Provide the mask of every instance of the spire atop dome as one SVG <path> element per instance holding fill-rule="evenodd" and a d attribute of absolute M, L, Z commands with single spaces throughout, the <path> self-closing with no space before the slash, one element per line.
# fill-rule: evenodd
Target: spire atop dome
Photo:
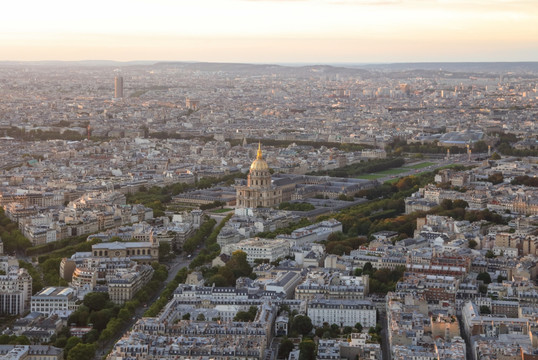
<path fill-rule="evenodd" d="M 257 155 L 256 159 L 262 159 L 262 153 L 261 146 L 261 142 L 259 142 L 259 146 L 258 148 Z"/>
<path fill-rule="evenodd" d="M 269 168 L 267 163 L 263 158 L 263 156 L 261 148 L 261 142 L 259 142 L 259 144 L 257 152 L 257 156 L 256 158 L 253 162 L 250 168 L 250 170 L 263 171 L 268 171 Z"/>

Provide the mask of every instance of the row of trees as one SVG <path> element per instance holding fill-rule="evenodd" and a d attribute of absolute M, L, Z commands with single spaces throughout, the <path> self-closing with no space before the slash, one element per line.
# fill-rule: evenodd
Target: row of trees
<path fill-rule="evenodd" d="M 4 246 L 4 252 L 9 253 L 19 251 L 23 251 L 28 248 L 32 245 L 30 241 L 22 235 L 18 228 L 17 224 L 11 221 L 5 214 L 4 210 L 0 206 L 0 236 L 3 242 Z"/>
<path fill-rule="evenodd" d="M 158 315 L 158 314 L 164 307 L 172 297 L 174 292 L 180 283 L 185 283 L 188 274 L 188 270 L 186 267 L 182 267 L 178 272 L 172 281 L 169 282 L 165 288 L 161 293 L 158 299 L 154 302 L 152 304 L 144 314 L 144 316 L 149 317 L 153 317 Z"/>
<path fill-rule="evenodd" d="M 54 251 L 50 253 L 38 256 L 38 261 L 40 264 L 51 258 L 59 258 L 68 257 L 77 252 L 91 252 L 92 246 L 96 244 L 101 242 L 101 239 L 95 238 L 94 239 L 75 244 L 76 245 L 70 245 L 60 249 Z"/>
<path fill-rule="evenodd" d="M 445 154 L 449 148 L 451 154 L 463 154 L 467 151 L 466 147 L 451 146 L 451 147 L 440 146 L 438 141 L 435 141 L 427 143 L 412 143 L 408 144 L 406 139 L 396 138 L 385 147 L 386 152 L 399 155 L 403 153 L 435 154 Z M 472 144 L 472 149 L 473 153 L 483 153 L 488 151 L 488 145 L 485 141 L 481 140 Z"/>
<path fill-rule="evenodd" d="M 88 236 L 87 234 L 78 236 L 72 237 L 47 243 L 34 246 L 27 248 L 25 252 L 27 256 L 34 256 L 49 253 L 58 250 L 64 250 L 68 247 L 83 243 L 87 240 Z"/>
<path fill-rule="evenodd" d="M 13 127 L 4 130 L 6 135 L 14 138 L 19 140 L 28 141 L 60 140 L 76 141 L 80 141 L 86 138 L 87 135 L 85 131 L 83 135 L 82 133 L 72 130 L 64 130 L 59 128 L 51 130 L 33 129 L 27 131 L 23 128 Z"/>
<path fill-rule="evenodd" d="M 217 200 L 213 202 L 208 204 L 203 204 L 198 207 L 202 210 L 207 210 L 225 206 L 226 204 L 225 202 L 219 201 Z"/>
<path fill-rule="evenodd" d="M 219 233 L 229 220 L 229 219 L 235 214 L 231 213 L 226 216 L 212 232 L 205 238 L 204 242 L 204 246 L 196 257 L 189 265 L 189 268 L 193 269 L 197 267 L 205 264 L 211 261 L 220 254 L 220 247 L 217 242 L 217 238 Z"/>
<path fill-rule="evenodd" d="M 405 159 L 397 157 L 399 158 L 391 158 L 370 160 L 363 162 L 347 165 L 333 170 L 313 172 L 308 175 L 326 175 L 334 177 L 354 177 L 365 174 L 373 173 L 403 166 L 405 163 Z"/>
<path fill-rule="evenodd" d="M 153 263 L 154 272 L 151 280 L 142 289 L 138 291 L 134 298 L 121 306 L 110 301 L 108 293 L 94 292 L 90 293 L 85 296 L 82 304 L 70 316 L 68 320 L 68 324 L 75 324 L 79 326 L 85 326 L 92 324 L 93 329 L 80 339 L 76 337 L 70 336 L 68 329 L 66 328 L 59 332 L 54 340 L 54 346 L 63 347 L 68 360 L 73 359 L 92 359 L 98 346 L 98 343 L 103 344 L 107 343 L 115 338 L 123 331 L 125 326 L 135 314 L 136 309 L 153 297 L 160 287 L 162 283 L 168 277 L 168 272 L 165 266 L 158 263 Z"/>
<path fill-rule="evenodd" d="M 204 243 L 206 238 L 209 236 L 217 222 L 213 219 L 210 219 L 203 222 L 200 227 L 195 234 L 195 235 L 186 240 L 183 246 L 183 250 L 187 253 L 192 254 L 198 247 Z"/>
<path fill-rule="evenodd" d="M 247 138 L 247 143 L 255 143 L 262 142 L 264 146 L 285 147 L 294 144 L 301 146 L 311 146 L 315 148 L 319 148 L 323 147 L 330 148 L 336 148 L 340 150 L 348 152 L 364 150 L 364 149 L 373 148 L 371 145 L 350 143 L 332 142 L 309 141 L 295 140 L 286 140 L 264 139 Z M 232 145 L 239 145 L 241 140 L 233 140 L 229 140 Z"/>

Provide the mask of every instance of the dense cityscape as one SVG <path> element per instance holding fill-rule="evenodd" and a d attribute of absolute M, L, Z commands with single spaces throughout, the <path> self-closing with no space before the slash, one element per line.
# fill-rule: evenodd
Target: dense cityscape
<path fill-rule="evenodd" d="M 342 360 L 534 360 L 538 354 L 538 63 L 437 63 L 358 65 L 279 65 L 179 62 L 5 62 L 0 62 L 0 234 L 0 359 L 35 360 L 235 359 Z"/>

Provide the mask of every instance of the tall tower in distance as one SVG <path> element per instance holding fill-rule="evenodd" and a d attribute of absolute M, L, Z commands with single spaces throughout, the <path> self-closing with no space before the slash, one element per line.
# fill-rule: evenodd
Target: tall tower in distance
<path fill-rule="evenodd" d="M 121 76 L 116 76 L 115 79 L 114 84 L 115 82 L 115 98 L 123 98 L 123 77 Z"/>

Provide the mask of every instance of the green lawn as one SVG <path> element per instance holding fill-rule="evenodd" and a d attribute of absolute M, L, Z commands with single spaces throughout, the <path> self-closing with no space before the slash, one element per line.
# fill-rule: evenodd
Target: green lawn
<path fill-rule="evenodd" d="M 376 173 L 377 174 L 369 174 L 357 176 L 356 178 L 361 179 L 369 180 L 373 180 L 384 177 L 385 175 L 380 174 Z"/>
<path fill-rule="evenodd" d="M 370 174 L 361 175 L 356 177 L 360 179 L 373 180 L 381 178 L 392 175 L 397 175 L 403 173 L 409 172 L 411 170 L 415 170 L 422 169 L 436 164 L 432 162 L 424 162 L 416 164 L 410 166 L 406 166 L 398 168 L 390 169 Z M 389 182 L 394 182 L 399 179 L 393 179 Z M 419 175 L 418 173 L 414 175 Z"/>
<path fill-rule="evenodd" d="M 215 213 L 224 213 L 232 210 L 234 209 L 228 208 L 225 208 L 221 209 L 213 210 L 210 212 Z"/>
<path fill-rule="evenodd" d="M 367 174 L 358 176 L 357 178 L 371 180 L 380 178 L 392 175 L 398 175 L 398 174 L 407 172 L 411 169 L 401 168 L 393 168 L 395 169 L 390 169 L 379 172 L 378 172 L 371 174 Z"/>
<path fill-rule="evenodd" d="M 431 162 L 424 162 L 416 164 L 410 166 L 406 166 L 403 168 L 412 169 L 419 169 L 427 167 L 433 165 L 435 165 L 435 163 Z"/>
<path fill-rule="evenodd" d="M 395 175 L 409 171 L 409 169 L 405 168 L 393 168 L 395 169 L 390 169 L 379 172 L 375 173 L 377 174 L 384 175 Z"/>

